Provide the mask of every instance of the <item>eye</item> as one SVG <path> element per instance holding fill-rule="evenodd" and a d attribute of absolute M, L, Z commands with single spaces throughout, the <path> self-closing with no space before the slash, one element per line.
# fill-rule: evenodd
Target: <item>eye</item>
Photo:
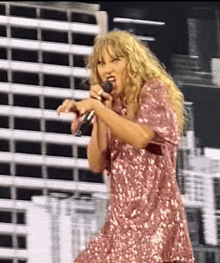
<path fill-rule="evenodd" d="M 120 61 L 120 58 L 117 58 L 113 59 L 113 62 L 117 62 Z"/>
<path fill-rule="evenodd" d="M 98 61 L 98 65 L 103 65 L 104 63 L 102 61 Z"/>

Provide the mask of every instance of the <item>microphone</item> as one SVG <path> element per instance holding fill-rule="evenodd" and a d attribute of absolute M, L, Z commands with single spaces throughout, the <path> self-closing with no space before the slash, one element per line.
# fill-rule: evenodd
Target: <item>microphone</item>
<path fill-rule="evenodd" d="M 92 110 L 92 111 L 85 114 L 83 119 L 80 123 L 75 134 L 75 136 L 80 137 L 84 131 L 85 132 L 87 130 L 94 116 L 94 110 Z M 110 93 L 112 91 L 112 87 L 113 87 L 111 82 L 107 81 L 106 81 L 104 82 L 103 82 L 101 86 L 104 90 L 105 92 Z"/>

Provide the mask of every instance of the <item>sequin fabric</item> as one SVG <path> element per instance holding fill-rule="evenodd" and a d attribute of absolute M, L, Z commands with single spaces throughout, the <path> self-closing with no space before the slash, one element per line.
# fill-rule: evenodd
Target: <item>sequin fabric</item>
<path fill-rule="evenodd" d="M 124 143 L 110 133 L 108 133 L 108 146 L 110 154 L 109 163 L 106 171 L 111 178 L 111 192 L 107 219 L 100 231 L 98 237 L 95 237 L 88 242 L 85 250 L 81 252 L 75 260 L 80 263 L 138 263 L 175 262 L 194 263 L 192 248 L 188 231 L 187 219 L 176 179 L 176 159 L 178 143 L 180 138 L 177 126 L 176 117 L 169 105 L 168 99 L 165 90 L 165 86 L 156 80 L 152 80 L 145 83 L 141 91 L 140 98 L 141 106 L 137 114 L 136 123 L 143 124 L 147 124 L 155 133 L 154 137 L 145 149 L 137 149 L 130 145 Z M 114 110 L 125 117 L 126 109 L 123 104 L 118 103 Z"/>

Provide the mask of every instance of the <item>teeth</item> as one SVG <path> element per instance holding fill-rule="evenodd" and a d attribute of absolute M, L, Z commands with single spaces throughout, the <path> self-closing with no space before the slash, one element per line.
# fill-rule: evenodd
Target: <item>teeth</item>
<path fill-rule="evenodd" d="M 108 77 L 107 80 L 110 81 L 114 81 L 116 79 L 113 77 Z"/>

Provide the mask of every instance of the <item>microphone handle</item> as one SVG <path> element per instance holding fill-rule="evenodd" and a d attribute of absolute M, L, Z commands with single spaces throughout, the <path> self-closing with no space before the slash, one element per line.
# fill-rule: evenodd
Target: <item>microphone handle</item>
<path fill-rule="evenodd" d="M 75 134 L 75 136 L 80 137 L 84 131 L 86 131 L 93 118 L 95 114 L 94 115 L 94 110 L 93 110 L 90 112 L 86 113 L 83 119 L 79 125 Z M 108 82 L 109 81 L 104 81 L 106 82 L 103 82 L 101 86 L 102 86 L 105 92 L 110 93 L 112 89 L 112 83 Z"/>
<path fill-rule="evenodd" d="M 75 134 L 75 136 L 80 137 L 82 135 L 83 131 L 85 131 L 88 127 L 92 120 L 95 114 L 94 115 L 94 110 L 92 110 L 92 111 L 85 114 L 82 121 L 80 123 Z"/>

